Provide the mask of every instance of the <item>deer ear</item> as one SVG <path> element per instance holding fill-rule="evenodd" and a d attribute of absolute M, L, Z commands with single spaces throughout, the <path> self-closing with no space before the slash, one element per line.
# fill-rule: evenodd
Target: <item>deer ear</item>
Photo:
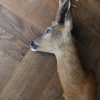
<path fill-rule="evenodd" d="M 55 20 L 55 22 L 61 25 L 62 24 L 64 24 L 65 15 L 67 11 L 68 4 L 69 0 L 59 0 L 59 6 Z"/>
<path fill-rule="evenodd" d="M 63 4 L 65 0 L 59 0 L 59 6 L 60 8 Z"/>
<path fill-rule="evenodd" d="M 59 6 L 56 18 L 54 22 L 52 24 L 53 26 L 58 24 L 63 25 L 66 27 L 67 27 L 67 29 L 71 30 L 73 27 L 72 21 L 71 8 L 71 0 L 59 0 Z"/>
<path fill-rule="evenodd" d="M 64 20 L 65 27 L 71 31 L 73 27 L 72 15 L 71 8 L 71 1 L 69 0 L 68 5 L 68 9 L 65 15 L 65 22 Z"/>

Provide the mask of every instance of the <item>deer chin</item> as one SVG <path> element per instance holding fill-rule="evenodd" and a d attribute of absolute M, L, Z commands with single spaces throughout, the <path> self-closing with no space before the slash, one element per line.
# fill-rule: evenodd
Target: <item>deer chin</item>
<path fill-rule="evenodd" d="M 31 51 L 36 52 L 37 50 L 32 47 L 30 47 L 31 49 Z"/>

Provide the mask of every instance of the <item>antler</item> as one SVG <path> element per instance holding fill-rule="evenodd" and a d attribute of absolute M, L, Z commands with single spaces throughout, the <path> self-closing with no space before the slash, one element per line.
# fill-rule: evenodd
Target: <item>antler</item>
<path fill-rule="evenodd" d="M 64 24 L 65 16 L 66 14 L 69 10 L 71 6 L 71 1 L 69 0 L 59 0 L 59 6 L 56 18 L 53 24 Z M 69 5 L 70 2 L 70 7 Z"/>

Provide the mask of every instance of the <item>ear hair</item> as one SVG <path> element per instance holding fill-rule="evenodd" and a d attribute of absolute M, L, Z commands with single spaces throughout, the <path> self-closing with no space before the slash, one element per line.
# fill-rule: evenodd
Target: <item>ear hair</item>
<path fill-rule="evenodd" d="M 69 10 L 71 5 L 71 1 L 69 0 L 59 0 L 59 6 L 56 18 L 54 22 L 53 21 L 53 25 L 62 24 L 64 24 L 65 20 L 65 18 L 66 12 L 67 14 Z M 69 4 L 70 4 L 70 5 L 69 6 Z"/>
<path fill-rule="evenodd" d="M 70 30 L 72 30 L 73 26 L 72 16 L 71 7 L 71 0 L 69 0 L 68 4 L 68 8 L 67 12 L 65 16 L 65 27 L 66 27 Z"/>
<path fill-rule="evenodd" d="M 63 4 L 65 0 L 59 0 L 59 6 L 60 8 Z"/>

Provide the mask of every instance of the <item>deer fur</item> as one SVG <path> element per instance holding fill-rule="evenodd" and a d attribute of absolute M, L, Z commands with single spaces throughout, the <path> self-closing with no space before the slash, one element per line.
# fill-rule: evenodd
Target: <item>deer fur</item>
<path fill-rule="evenodd" d="M 57 61 L 57 68 L 61 84 L 63 89 L 64 95 L 65 100 L 96 100 L 96 94 L 95 81 L 93 76 L 92 75 L 92 74 L 85 72 L 83 69 L 78 56 L 76 47 L 75 46 L 73 38 L 71 34 L 72 27 L 73 27 L 72 23 L 71 10 L 71 1 L 69 0 L 59 0 L 59 6 L 57 15 L 55 20 L 52 25 L 53 26 L 48 27 L 44 34 L 39 38 L 35 40 L 34 39 L 34 44 L 31 45 L 32 52 L 33 51 L 39 51 L 53 53 L 55 54 Z"/>

